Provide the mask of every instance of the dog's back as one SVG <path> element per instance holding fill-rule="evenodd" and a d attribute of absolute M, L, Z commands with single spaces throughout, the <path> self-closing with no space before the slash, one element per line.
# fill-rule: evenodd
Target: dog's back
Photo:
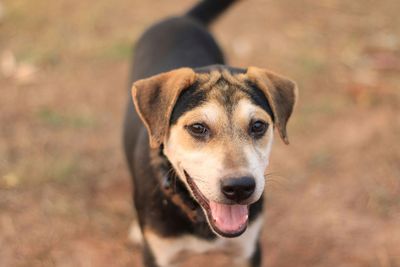
<path fill-rule="evenodd" d="M 134 62 L 131 82 L 141 79 L 163 72 L 182 67 L 192 67 L 192 68 L 216 64 L 224 64 L 223 54 L 211 34 L 207 31 L 206 27 L 224 11 L 235 0 L 208 0 L 201 2 L 182 16 L 169 18 L 154 25 L 145 32 L 137 42 L 134 53 Z"/>
<path fill-rule="evenodd" d="M 236 263 L 260 267 L 260 248 L 259 239 L 263 218 L 262 213 L 265 178 L 264 174 L 268 166 L 274 132 L 276 128 L 284 142 L 288 143 L 286 124 L 291 115 L 296 100 L 297 90 L 295 83 L 284 77 L 258 67 L 236 68 L 225 65 L 223 54 L 212 36 L 207 30 L 207 26 L 235 0 L 204 0 L 182 16 L 170 18 L 156 24 L 147 30 L 138 41 L 135 47 L 131 79 L 133 104 L 130 96 L 125 119 L 124 146 L 127 160 L 133 179 L 135 209 L 137 213 L 137 223 L 132 233 L 143 234 L 143 253 L 146 267 L 165 267 L 173 265 L 182 252 L 200 253 L 210 251 L 222 251 L 235 256 Z"/>
<path fill-rule="evenodd" d="M 166 19 L 150 27 L 138 40 L 134 48 L 134 55 L 131 76 L 130 75 L 129 85 L 138 80 L 145 78 L 164 72 L 183 67 L 189 67 L 193 68 L 216 64 L 225 64 L 223 54 L 218 45 L 212 36 L 207 30 L 207 26 L 212 22 L 227 8 L 237 0 L 203 0 L 183 15 Z M 129 98 L 127 110 L 125 115 L 124 128 L 124 145 L 125 153 L 131 173 L 133 169 L 133 153 L 136 142 L 141 129 L 143 128 L 134 108 L 131 97 Z"/>

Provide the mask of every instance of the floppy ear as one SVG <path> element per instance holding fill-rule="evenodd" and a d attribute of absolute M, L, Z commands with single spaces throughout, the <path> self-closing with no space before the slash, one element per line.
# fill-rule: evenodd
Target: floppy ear
<path fill-rule="evenodd" d="M 132 90 L 132 95 L 135 108 L 148 131 L 150 144 L 151 148 L 158 148 L 161 144 L 168 131 L 170 117 L 174 106 L 180 93 L 194 83 L 195 79 L 195 72 L 189 68 L 181 68 L 179 69 L 153 76 L 149 78 L 136 81 L 133 85 Z"/>
<path fill-rule="evenodd" d="M 297 99 L 298 91 L 296 84 L 292 81 L 286 78 L 273 73 L 266 70 L 255 67 L 249 67 L 247 71 L 247 78 L 253 83 L 263 92 L 270 104 L 274 117 L 276 126 L 281 137 L 285 144 L 290 144 L 287 136 L 286 127 L 288 121 L 291 115 Z"/>

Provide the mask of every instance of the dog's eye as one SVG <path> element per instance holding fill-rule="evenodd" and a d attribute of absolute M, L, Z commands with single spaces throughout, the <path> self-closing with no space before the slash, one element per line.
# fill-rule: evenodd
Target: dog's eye
<path fill-rule="evenodd" d="M 249 134 L 255 138 L 261 138 L 265 133 L 268 128 L 268 124 L 266 122 L 259 120 L 255 121 L 253 121 L 250 123 L 249 130 Z"/>
<path fill-rule="evenodd" d="M 186 128 L 190 134 L 194 137 L 199 139 L 203 139 L 207 137 L 208 136 L 210 132 L 208 128 L 205 124 L 199 123 L 196 123 L 186 126 Z"/>

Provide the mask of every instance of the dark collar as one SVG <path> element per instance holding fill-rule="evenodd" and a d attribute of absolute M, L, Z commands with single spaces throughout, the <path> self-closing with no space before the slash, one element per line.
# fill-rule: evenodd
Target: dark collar
<path fill-rule="evenodd" d="M 194 223 L 199 223 L 207 221 L 200 206 L 193 198 L 182 181 L 178 177 L 172 165 L 164 154 L 162 145 L 158 150 L 156 149 L 151 150 L 151 158 L 153 162 L 154 166 L 157 171 L 155 173 L 161 190 L 166 197 L 175 205 Z"/>

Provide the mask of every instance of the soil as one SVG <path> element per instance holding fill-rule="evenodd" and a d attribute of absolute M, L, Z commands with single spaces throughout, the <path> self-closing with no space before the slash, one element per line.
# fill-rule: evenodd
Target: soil
<path fill-rule="evenodd" d="M 327 267 L 400 267 L 400 17 L 398 13 L 400 2 L 396 0 L 371 1 L 309 0 L 294 1 L 249 0 L 238 3 L 211 27 L 225 52 L 230 65 L 243 67 L 251 65 L 267 68 L 292 78 L 297 82 L 300 90 L 300 99 L 289 125 L 289 147 L 276 138 L 266 189 L 266 218 L 262 237 L 264 266 L 277 267 L 300 266 Z M 144 29 L 156 21 L 169 15 L 180 14 L 195 2 L 191 0 L 150 1 L 106 0 L 89 1 L 67 0 L 0 0 L 0 267 L 46 266 L 75 267 L 97 266 L 141 266 L 140 249 L 129 243 L 127 235 L 132 215 L 130 180 L 122 153 L 121 134 L 124 107 L 129 98 L 128 74 L 133 44 Z M 185 266 L 229 266 L 229 258 L 223 255 L 204 255 L 191 258 Z"/>

